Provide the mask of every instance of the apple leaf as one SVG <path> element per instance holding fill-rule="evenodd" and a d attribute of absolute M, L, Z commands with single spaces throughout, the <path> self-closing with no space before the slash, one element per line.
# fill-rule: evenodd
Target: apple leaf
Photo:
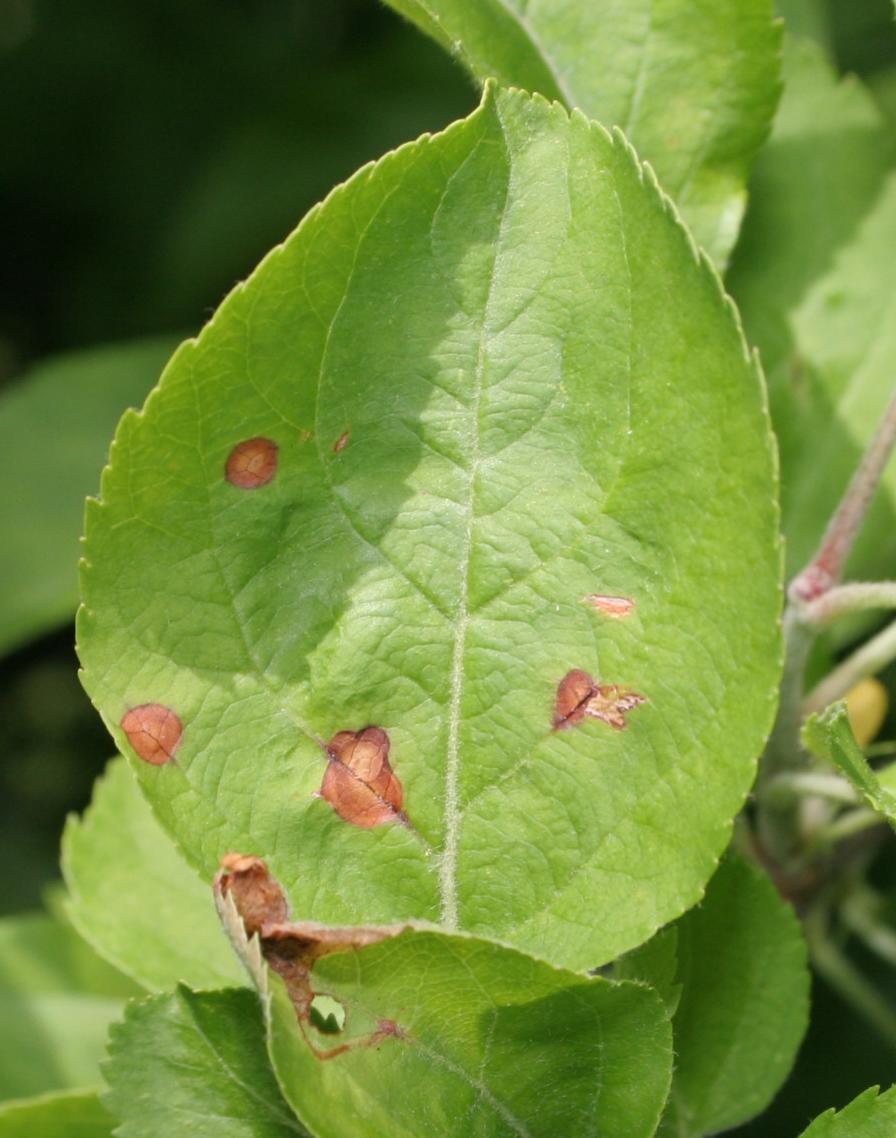
<path fill-rule="evenodd" d="M 62 865 L 69 891 L 66 912 L 82 936 L 118 968 L 149 990 L 163 990 L 182 980 L 196 987 L 212 987 L 238 983 L 242 978 L 219 927 L 207 885 L 185 861 L 157 821 L 123 758 L 114 759 L 95 787 L 93 801 L 81 819 L 71 815 L 62 838 Z"/>
<path fill-rule="evenodd" d="M 789 1072 L 808 1022 L 809 977 L 805 946 L 797 919 L 788 905 L 782 901 L 766 875 L 740 859 L 728 857 L 711 880 L 702 903 L 620 963 L 617 970 L 623 976 L 643 979 L 664 991 L 676 993 L 673 1026 L 676 1061 L 671 1094 L 658 1134 L 666 1138 L 697 1138 L 734 1127 L 763 1111 Z M 674 952 L 675 972 L 668 968 L 668 957 Z"/>
<path fill-rule="evenodd" d="M 724 263 L 737 235 L 746 200 L 745 182 L 753 158 L 768 133 L 779 95 L 779 29 L 774 22 L 772 0 L 722 0 L 697 6 L 688 0 L 475 0 L 385 0 L 453 54 L 481 81 L 494 77 L 502 84 L 540 93 L 609 126 L 620 126 L 642 158 L 650 162 L 665 190 L 675 199 L 697 240 L 717 262 Z"/>
<path fill-rule="evenodd" d="M 836 766 L 858 790 L 870 808 L 883 816 L 896 829 L 896 794 L 881 783 L 855 739 L 850 725 L 845 701 L 838 701 L 818 714 L 809 716 L 802 729 L 802 743 L 818 757 Z"/>
<path fill-rule="evenodd" d="M 15 1100 L 0 1104 L 0 1138 L 111 1138 L 116 1121 L 102 1105 L 96 1093 L 91 1091 L 71 1091 L 44 1095 L 32 1098 Z"/>
<path fill-rule="evenodd" d="M 831 1110 L 819 1116 L 802 1134 L 800 1138 L 891 1138 L 896 1128 L 896 1087 L 880 1095 L 877 1087 L 871 1087 L 838 1112 Z"/>
<path fill-rule="evenodd" d="M 110 1034 L 109 1057 L 102 1070 L 111 1089 L 103 1101 L 121 1122 L 115 1132 L 118 1138 L 150 1138 L 188 1133 L 193 1138 L 294 1138 L 305 1133 L 280 1093 L 266 1055 L 261 1014 L 256 995 L 248 988 L 196 993 L 181 985 L 173 993 L 158 995 L 128 1007 L 123 1022 L 114 1025 Z"/>
<path fill-rule="evenodd" d="M 257 984 L 267 1016 L 269 1053 L 284 1093 L 304 1123 L 319 1138 L 413 1138 L 426 1133 L 446 1138 L 540 1138 L 598 1132 L 603 1138 L 651 1138 L 668 1093 L 672 1064 L 671 1027 L 661 997 L 645 985 L 587 977 L 555 968 L 498 944 L 418 926 L 341 928 L 283 920 L 283 895 L 258 858 L 231 856 L 217 883 L 220 911 L 229 935 Z"/>
<path fill-rule="evenodd" d="M 595 967 L 639 943 L 695 902 L 727 842 L 774 712 L 779 661 L 780 562 L 773 458 L 762 383 L 719 282 L 623 139 L 540 98 L 488 88 L 480 109 L 442 134 L 401 148 L 339 187 L 175 355 L 145 409 L 122 419 L 99 500 L 89 503 L 79 637 L 85 684 L 167 829 L 206 879 L 234 848 L 265 856 L 299 914 L 331 924 L 423 919 L 497 938 L 575 969 Z"/>

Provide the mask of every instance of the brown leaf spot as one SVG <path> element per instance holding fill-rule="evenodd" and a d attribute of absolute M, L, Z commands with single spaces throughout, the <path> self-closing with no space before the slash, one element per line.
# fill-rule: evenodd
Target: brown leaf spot
<path fill-rule="evenodd" d="M 249 936 L 258 935 L 262 954 L 268 965 L 283 978 L 307 1042 L 318 1058 L 329 1059 L 355 1048 L 374 1046 L 387 1037 L 407 1038 L 401 1028 L 391 1020 L 379 1020 L 375 1032 L 321 1052 L 306 1030 L 313 1022 L 313 1004 L 319 994 L 312 987 L 312 970 L 317 960 L 331 954 L 356 950 L 398 935 L 406 926 L 370 927 L 333 927 L 310 922 L 289 922 L 286 897 L 282 887 L 271 875 L 264 861 L 258 857 L 231 853 L 225 856 L 214 884 L 215 891 L 219 898 L 231 895 Z"/>
<path fill-rule="evenodd" d="M 351 431 L 347 429 L 333 444 L 332 449 L 333 453 L 338 455 L 347 445 L 350 439 Z"/>
<path fill-rule="evenodd" d="M 389 762 L 390 741 L 387 733 L 379 727 L 368 727 L 359 732 L 343 731 L 334 736 L 327 745 L 328 764 L 319 793 L 344 821 L 363 828 L 372 828 L 397 819 L 402 820 L 403 789 Z"/>
<path fill-rule="evenodd" d="M 585 601 L 598 611 L 612 618 L 619 619 L 628 616 L 634 607 L 634 601 L 626 597 L 609 595 L 593 594 L 586 597 Z"/>
<path fill-rule="evenodd" d="M 243 441 L 233 448 L 227 460 L 225 474 L 227 481 L 236 486 L 245 489 L 256 489 L 269 483 L 276 473 L 278 458 L 278 445 L 271 440 L 263 437 L 256 437 Z"/>
<path fill-rule="evenodd" d="M 624 714 L 647 701 L 643 695 L 618 685 L 600 685 L 586 672 L 576 669 L 567 673 L 558 686 L 552 727 L 554 731 L 567 729 L 579 723 L 587 716 L 597 718 L 618 731 L 628 726 Z"/>
<path fill-rule="evenodd" d="M 175 712 L 162 704 L 150 703 L 131 708 L 123 717 L 120 724 L 127 736 L 130 744 L 138 757 L 153 765 L 163 765 L 173 759 L 181 740 L 183 730 L 181 721 Z"/>

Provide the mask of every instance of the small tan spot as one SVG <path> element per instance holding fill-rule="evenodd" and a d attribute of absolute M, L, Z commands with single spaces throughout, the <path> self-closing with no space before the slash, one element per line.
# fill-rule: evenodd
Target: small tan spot
<path fill-rule="evenodd" d="M 627 727 L 625 716 L 627 712 L 648 701 L 643 695 L 618 685 L 600 685 L 586 672 L 576 669 L 566 674 L 558 686 L 552 725 L 554 731 L 567 729 L 581 723 L 586 716 L 597 718 L 617 731 Z"/>
<path fill-rule="evenodd" d="M 269 483 L 276 473 L 278 458 L 278 445 L 271 440 L 263 437 L 255 437 L 239 443 L 231 452 L 226 463 L 225 474 L 227 481 L 241 489 L 256 489 Z"/>
<path fill-rule="evenodd" d="M 332 447 L 333 453 L 337 455 L 343 451 L 347 445 L 350 439 L 351 431 L 347 429 L 334 443 Z"/>
<path fill-rule="evenodd" d="M 307 443 L 312 437 L 312 432 L 308 429 L 302 429 L 297 437 L 297 442 L 301 445 Z"/>
<path fill-rule="evenodd" d="M 389 762 L 390 741 L 387 732 L 377 727 L 368 727 L 358 732 L 345 731 L 337 733 L 327 745 L 328 764 L 319 793 L 343 820 L 362 828 L 371 828 L 396 820 L 402 820 L 403 789 Z"/>
<path fill-rule="evenodd" d="M 593 608 L 607 616 L 617 619 L 627 617 L 634 607 L 634 601 L 626 597 L 609 595 L 593 594 L 584 598 Z"/>
<path fill-rule="evenodd" d="M 181 721 L 174 711 L 160 704 L 150 703 L 133 708 L 124 715 L 120 724 L 136 754 L 143 760 L 153 765 L 163 765 L 173 759 L 181 740 L 183 730 Z"/>

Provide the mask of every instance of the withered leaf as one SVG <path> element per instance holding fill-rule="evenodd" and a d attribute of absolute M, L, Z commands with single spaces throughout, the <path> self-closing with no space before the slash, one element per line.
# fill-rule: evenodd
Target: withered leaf
<path fill-rule="evenodd" d="M 553 721 L 553 731 L 567 729 L 579 723 L 587 716 L 596 718 L 617 730 L 623 730 L 627 725 L 625 713 L 647 701 L 645 696 L 619 685 L 599 685 L 589 673 L 575 668 L 565 675 L 558 686 Z"/>
<path fill-rule="evenodd" d="M 160 766 L 173 759 L 181 740 L 183 731 L 181 720 L 172 709 L 158 703 L 148 703 L 133 708 L 124 715 L 120 724 L 125 733 L 132 748 L 141 759 L 150 764 Z"/>
<path fill-rule="evenodd" d="M 291 922 L 285 892 L 269 871 L 265 862 L 257 856 L 228 853 L 222 860 L 222 867 L 215 880 L 214 887 L 218 902 L 230 895 L 249 936 L 258 935 L 263 957 L 270 967 L 282 977 L 303 1028 L 311 1023 L 311 1004 L 317 994 L 313 989 L 311 975 L 314 964 L 319 958 L 336 953 L 352 951 L 398 935 L 406 926 L 384 926 L 333 927 L 313 922 Z M 323 1058 L 331 1057 L 353 1046 L 368 1046 L 388 1035 L 401 1036 L 401 1031 L 392 1021 L 385 1022 L 374 1034 L 326 1052 L 317 1052 Z"/>
<path fill-rule="evenodd" d="M 358 732 L 344 731 L 337 733 L 326 746 L 328 765 L 322 783 L 320 793 L 342 819 L 361 828 L 372 828 L 397 819 L 402 821 L 403 789 L 389 762 L 390 742 L 387 732 L 380 728 L 371 726 Z"/>

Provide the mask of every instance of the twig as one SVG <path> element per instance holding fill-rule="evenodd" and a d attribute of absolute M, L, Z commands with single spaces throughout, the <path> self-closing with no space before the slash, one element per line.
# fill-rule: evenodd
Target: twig
<path fill-rule="evenodd" d="M 831 588 L 819 597 L 805 604 L 800 615 L 804 621 L 816 627 L 824 627 L 843 615 L 871 610 L 896 608 L 896 582 L 891 581 L 883 582 L 856 582 Z"/>
<path fill-rule="evenodd" d="M 843 697 L 861 680 L 876 673 L 896 658 L 896 622 L 893 622 L 844 660 L 819 683 L 805 699 L 802 710 L 804 715 L 820 711 L 836 700 Z"/>
<path fill-rule="evenodd" d="M 894 392 L 877 430 L 828 526 L 818 550 L 810 563 L 792 582 L 788 593 L 793 602 L 805 604 L 819 598 L 840 580 L 848 556 L 860 528 L 871 499 L 880 481 L 896 440 L 896 392 Z"/>

